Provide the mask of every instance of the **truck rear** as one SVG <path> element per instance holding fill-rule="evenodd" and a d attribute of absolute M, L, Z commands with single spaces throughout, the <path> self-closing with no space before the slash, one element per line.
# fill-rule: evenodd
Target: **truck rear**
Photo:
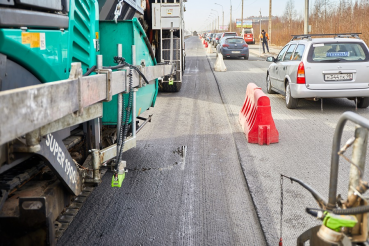
<path fill-rule="evenodd" d="M 241 37 L 243 37 L 246 43 L 251 44 L 249 43 L 254 44 L 255 44 L 255 40 L 254 35 L 253 28 L 244 28 L 241 33 Z"/>

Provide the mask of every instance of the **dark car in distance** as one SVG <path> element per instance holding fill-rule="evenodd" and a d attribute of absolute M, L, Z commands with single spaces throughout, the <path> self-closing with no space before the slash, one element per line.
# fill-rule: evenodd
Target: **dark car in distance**
<path fill-rule="evenodd" d="M 217 47 L 217 56 L 219 52 L 220 53 L 222 54 L 224 58 L 228 57 L 233 58 L 244 57 L 245 61 L 249 59 L 249 50 L 248 46 L 245 41 L 242 37 L 235 36 L 231 36 L 229 37 L 223 37 Z"/>
<path fill-rule="evenodd" d="M 236 32 L 226 32 L 222 33 L 222 34 L 221 38 L 229 36 L 238 36 Z"/>
<path fill-rule="evenodd" d="M 213 38 L 213 42 L 212 42 L 214 47 L 216 47 L 219 43 L 220 40 L 223 33 L 217 33 L 216 35 L 215 33 L 215 38 Z"/>

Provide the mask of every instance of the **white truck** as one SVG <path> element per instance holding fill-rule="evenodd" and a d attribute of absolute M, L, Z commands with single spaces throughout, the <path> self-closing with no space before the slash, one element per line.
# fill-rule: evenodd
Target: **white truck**
<path fill-rule="evenodd" d="M 152 12 L 152 25 L 153 35 L 152 39 L 153 41 L 152 46 L 155 52 L 158 62 L 165 63 L 175 64 L 175 71 L 173 71 L 173 75 L 164 77 L 163 79 L 159 80 L 159 90 L 166 92 L 176 92 L 180 91 L 182 84 L 182 78 L 185 67 L 185 56 L 184 33 L 184 21 L 183 17 L 185 10 L 184 2 L 188 0 L 156 0 L 151 4 Z"/>

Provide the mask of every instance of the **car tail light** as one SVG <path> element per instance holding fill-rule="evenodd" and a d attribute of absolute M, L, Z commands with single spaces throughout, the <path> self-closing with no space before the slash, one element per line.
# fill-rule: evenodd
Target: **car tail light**
<path fill-rule="evenodd" d="M 248 45 L 247 44 L 243 44 L 243 47 L 248 47 Z"/>
<path fill-rule="evenodd" d="M 297 79 L 296 83 L 299 84 L 304 84 L 306 83 L 305 78 L 305 74 L 304 63 L 302 62 L 301 61 L 298 67 L 297 75 Z"/>
<path fill-rule="evenodd" d="M 229 47 L 229 45 L 228 44 L 224 44 L 221 46 L 225 47 Z"/>

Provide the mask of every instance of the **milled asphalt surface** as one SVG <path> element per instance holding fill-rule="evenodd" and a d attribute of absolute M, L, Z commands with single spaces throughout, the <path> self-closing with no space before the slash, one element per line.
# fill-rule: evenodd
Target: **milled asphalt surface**
<path fill-rule="evenodd" d="M 258 166 L 262 153 L 255 152 L 256 145 L 248 150 L 247 145 L 235 122 L 231 112 L 237 113 L 240 107 L 239 98 L 246 84 L 243 72 L 239 73 L 227 72 L 221 84 L 222 90 L 228 93 L 226 97 L 230 105 L 224 105 L 220 96 L 217 84 L 212 73 L 204 50 L 198 38 L 192 37 L 186 41 L 186 68 L 182 90 L 178 93 L 160 93 L 155 107 L 144 114 L 154 114 L 153 119 L 138 135 L 137 147 L 125 153 L 124 157 L 129 170 L 121 188 L 111 188 L 111 173 L 106 174 L 101 185 L 90 195 L 82 208 L 57 245 L 267 245 L 250 195 L 243 170 L 246 161 L 252 170 Z M 248 61 L 234 61 L 244 69 L 248 67 Z M 270 189 L 269 193 L 279 192 Z M 279 145 L 265 147 L 277 148 Z M 244 146 L 240 145 L 239 141 L 244 142 Z M 251 174 L 258 174 L 255 169 Z M 269 201 L 262 201 L 269 206 Z M 188 150 L 182 153 L 183 148 Z M 231 100 L 233 94 L 235 98 Z"/>
<path fill-rule="evenodd" d="M 238 115 L 244 101 L 247 84 L 252 82 L 259 86 L 266 93 L 265 77 L 269 64 L 262 59 L 251 55 L 250 60 L 246 61 L 242 59 L 226 59 L 225 64 L 228 72 L 215 72 L 231 125 L 237 148 L 245 175 L 268 245 L 278 245 L 280 230 L 280 174 L 294 177 L 303 180 L 314 188 L 328 201 L 328 195 L 331 151 L 334 131 L 337 122 L 341 114 L 347 111 L 353 111 L 369 119 L 369 109 L 359 109 L 355 111 L 355 103 L 346 99 L 323 99 L 323 113 L 321 109 L 321 102 L 301 100 L 296 110 L 290 110 L 285 107 L 284 96 L 277 94 L 268 95 L 271 101 L 272 113 L 276 126 L 279 132 L 279 143 L 261 146 L 254 144 L 248 144 L 238 122 Z M 297 184 L 285 179 L 283 185 L 284 189 L 283 224 L 283 245 L 296 245 L 296 239 L 302 232 L 320 223 L 305 213 L 305 207 L 319 208 L 311 195 Z M 338 193 L 347 198 L 349 169 L 350 165 L 344 160 L 340 160 Z M 355 126 L 350 124 L 345 127 L 341 143 L 345 143 L 354 133 Z M 258 45 L 250 45 L 250 55 L 258 53 Z M 212 66 L 215 61 L 215 52 L 208 57 Z M 368 176 L 368 170 L 364 176 L 364 181 Z M 349 150 L 346 156 L 351 157 Z"/>
<path fill-rule="evenodd" d="M 244 101 L 247 83 L 254 82 L 266 93 L 265 80 L 268 63 L 258 56 L 258 45 L 250 45 L 250 60 L 226 59 L 227 72 L 214 72 L 216 80 L 209 67 L 215 63 L 215 53 L 205 56 L 205 50 L 196 36 L 186 40 L 187 64 L 182 91 L 172 94 L 160 93 L 155 108 L 146 113 L 154 113 L 153 121 L 140 132 L 137 148 L 129 151 L 125 155 L 130 171 L 121 189 L 110 189 L 110 174 L 105 175 L 103 183 L 94 191 L 60 241 L 60 245 L 278 245 L 280 233 L 280 173 L 300 179 L 314 188 L 327 199 L 328 195 L 331 150 L 334 130 L 340 115 L 347 111 L 353 111 L 369 119 L 369 109 L 355 109 L 354 102 L 346 99 L 324 99 L 324 111 L 320 102 L 301 100 L 297 109 L 291 111 L 285 107 L 284 96 L 277 94 L 269 95 L 274 120 L 279 133 L 279 143 L 266 146 L 248 144 L 238 121 L 238 115 Z M 283 185 L 283 245 L 296 245 L 296 239 L 302 232 L 320 223 L 305 213 L 305 207 L 319 208 L 312 196 L 297 184 L 285 179 Z M 338 193 L 345 197 L 347 193 L 349 165 L 346 161 L 340 160 Z M 349 124 L 344 131 L 342 142 L 353 136 L 354 124 Z M 185 157 L 177 150 L 183 146 L 188 146 Z M 368 176 L 367 170 L 364 179 Z"/>

